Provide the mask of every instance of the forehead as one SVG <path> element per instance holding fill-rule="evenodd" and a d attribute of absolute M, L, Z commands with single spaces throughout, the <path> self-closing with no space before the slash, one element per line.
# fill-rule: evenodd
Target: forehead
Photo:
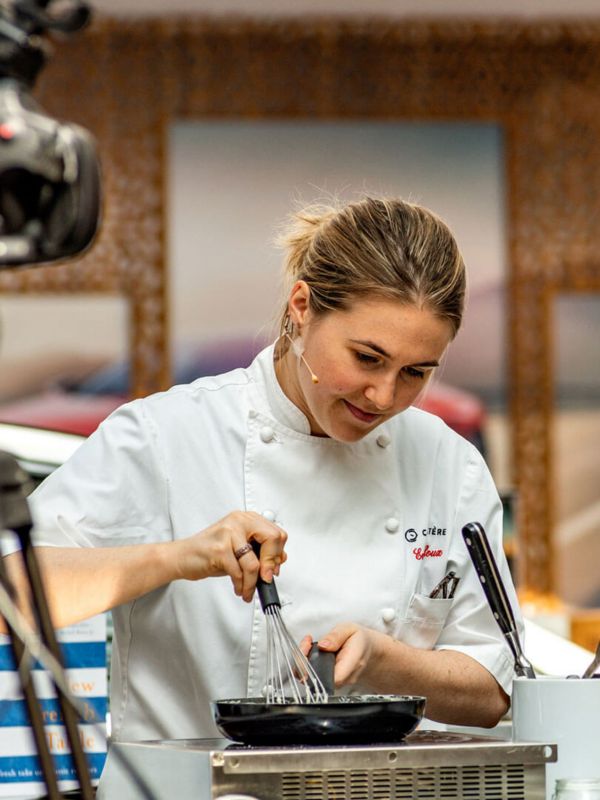
<path fill-rule="evenodd" d="M 324 330 L 328 335 L 337 336 L 354 343 L 360 342 L 373 344 L 390 355 L 420 360 L 439 359 L 453 337 L 453 329 L 449 321 L 436 315 L 428 308 L 387 298 L 374 297 L 356 300 L 349 309 L 328 312 L 321 320 Z"/>
<path fill-rule="evenodd" d="M 394 299 L 370 296 L 355 301 L 348 309 L 329 312 L 323 319 L 327 326 L 353 339 L 372 339 L 382 346 L 384 341 L 389 344 L 403 340 L 440 342 L 444 348 L 453 337 L 453 329 L 450 321 L 437 315 L 427 307 Z"/>

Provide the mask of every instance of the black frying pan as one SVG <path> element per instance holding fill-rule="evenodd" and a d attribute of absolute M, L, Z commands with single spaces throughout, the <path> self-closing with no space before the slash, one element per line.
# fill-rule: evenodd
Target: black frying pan
<path fill-rule="evenodd" d="M 384 695 L 362 695 L 334 697 L 334 679 L 335 653 L 320 651 L 315 642 L 309 655 L 309 659 L 329 695 L 328 701 L 321 703 L 303 703 L 268 704 L 261 698 L 219 700 L 211 704 L 215 721 L 220 731 L 228 738 L 248 744 L 349 744 L 398 742 L 411 732 L 423 718 L 426 699 L 418 696 Z"/>
<path fill-rule="evenodd" d="M 387 743 L 400 741 L 416 727 L 423 717 L 426 699 L 419 696 L 385 695 L 363 695 L 334 697 L 334 677 L 335 653 L 318 650 L 318 644 L 314 642 L 308 657 L 329 696 L 328 702 L 319 703 L 267 703 L 261 698 L 218 700 L 210 703 L 217 727 L 226 737 L 245 744 L 266 745 Z M 260 577 L 257 582 L 257 590 L 263 609 L 272 604 L 280 605 L 275 582 L 265 583 Z M 252 543 L 256 553 L 259 547 L 257 543 Z"/>
<path fill-rule="evenodd" d="M 219 700 L 211 703 L 214 719 L 221 733 L 230 739 L 252 745 L 343 744 L 368 744 L 398 742 L 414 730 L 423 717 L 426 699 L 419 696 L 385 695 L 355 695 L 357 696 L 332 697 L 326 703 L 308 704 L 289 703 L 281 704 L 268 704 L 261 698 Z"/>

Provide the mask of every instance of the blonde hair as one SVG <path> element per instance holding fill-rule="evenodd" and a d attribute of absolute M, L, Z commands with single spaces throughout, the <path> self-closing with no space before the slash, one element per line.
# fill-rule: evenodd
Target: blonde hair
<path fill-rule="evenodd" d="M 444 222 L 427 209 L 398 199 L 366 198 L 338 209 L 328 206 L 311 206 L 296 213 L 279 241 L 286 251 L 284 264 L 285 276 L 290 286 L 297 280 L 304 280 L 310 288 L 310 308 L 317 316 L 331 311 L 349 309 L 357 298 L 376 295 L 427 308 L 440 317 L 449 321 L 455 336 L 461 324 L 466 290 L 465 266 L 454 237 Z M 281 332 L 287 329 L 287 304 L 281 316 Z"/>

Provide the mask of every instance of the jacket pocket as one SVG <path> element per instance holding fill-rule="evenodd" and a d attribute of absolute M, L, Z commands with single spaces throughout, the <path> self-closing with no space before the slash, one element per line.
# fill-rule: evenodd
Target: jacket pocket
<path fill-rule="evenodd" d="M 404 618 L 399 621 L 396 638 L 411 646 L 423 649 L 432 649 L 437 641 L 446 621 L 453 599 L 433 598 L 420 594 L 414 594 L 411 598 Z"/>

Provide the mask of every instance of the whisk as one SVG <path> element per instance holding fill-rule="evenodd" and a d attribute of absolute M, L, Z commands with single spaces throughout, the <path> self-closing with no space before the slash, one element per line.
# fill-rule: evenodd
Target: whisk
<path fill-rule="evenodd" d="M 267 655 L 265 693 L 266 703 L 281 704 L 290 702 L 297 703 L 316 703 L 327 702 L 328 694 L 314 668 L 295 642 L 288 630 L 281 616 L 281 605 L 274 578 L 269 584 L 259 576 L 257 583 L 257 590 L 266 621 L 267 643 Z M 252 547 L 258 556 L 259 544 L 254 542 Z"/>

